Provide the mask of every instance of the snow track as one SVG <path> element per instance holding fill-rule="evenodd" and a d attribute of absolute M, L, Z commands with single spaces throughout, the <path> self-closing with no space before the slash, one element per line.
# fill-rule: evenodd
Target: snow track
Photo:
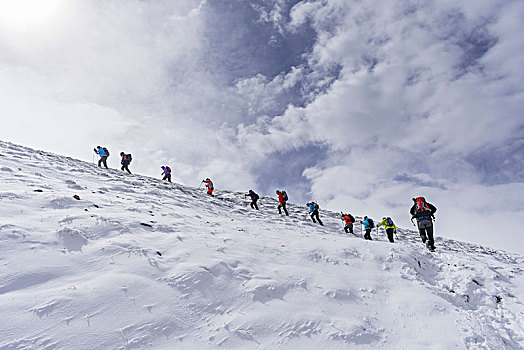
<path fill-rule="evenodd" d="M 399 229 L 397 243 L 389 244 L 383 231 L 373 234 L 374 241 L 363 241 L 358 224 L 355 235 L 344 234 L 338 214 L 320 210 L 324 227 L 312 223 L 302 205 L 289 205 L 289 217 L 278 215 L 276 199 L 263 197 L 259 202 L 260 211 L 251 210 L 243 194 L 219 190 L 215 199 L 196 189 L 111 169 L 101 169 L 91 164 L 7 143 L 0 144 L 0 349 L 198 349 L 231 348 L 254 349 L 343 349 L 352 348 L 415 349 L 524 349 L 524 257 L 471 244 L 438 238 L 436 253 L 426 252 L 415 231 Z"/>

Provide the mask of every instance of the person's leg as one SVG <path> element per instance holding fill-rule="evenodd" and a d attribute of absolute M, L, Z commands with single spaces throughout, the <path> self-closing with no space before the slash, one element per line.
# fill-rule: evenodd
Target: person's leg
<path fill-rule="evenodd" d="M 171 179 L 171 174 L 167 174 L 168 183 L 169 181 L 171 183 L 172 182 Z"/>
<path fill-rule="evenodd" d="M 344 231 L 347 233 L 349 233 L 349 224 L 347 224 L 346 226 L 345 224 Z"/>
<path fill-rule="evenodd" d="M 389 241 L 392 243 L 394 243 L 393 234 L 394 234 L 394 230 L 393 228 L 390 228 L 386 229 L 387 236 Z"/>
<path fill-rule="evenodd" d="M 353 223 L 349 223 L 347 226 L 349 230 L 349 233 L 353 234 Z"/>
<path fill-rule="evenodd" d="M 105 156 L 101 158 L 103 164 L 106 169 L 108 169 L 107 162 L 107 156 Z"/>
<path fill-rule="evenodd" d="M 367 240 L 372 240 L 370 233 L 371 233 L 371 229 L 366 229 L 366 232 L 364 238 Z"/>
<path fill-rule="evenodd" d="M 253 202 L 254 208 L 257 210 L 259 210 L 257 203 L 257 199 L 256 198 Z"/>
<path fill-rule="evenodd" d="M 102 161 L 103 158 L 100 158 L 98 162 L 98 167 L 101 167 Z"/>
<path fill-rule="evenodd" d="M 319 214 L 318 209 L 315 213 L 317 214 L 315 215 L 318 222 L 322 227 L 323 225 L 323 224 L 320 218 L 319 219 Z"/>
<path fill-rule="evenodd" d="M 165 174 L 162 180 L 165 181 L 166 180 L 168 175 L 166 174 Z"/>
<path fill-rule="evenodd" d="M 310 214 L 310 216 L 313 222 L 316 223 L 314 216 L 315 216 L 315 212 L 314 212 Z"/>
<path fill-rule="evenodd" d="M 289 214 L 286 208 L 286 202 L 284 202 L 283 205 L 283 209 L 287 217 L 288 215 L 289 217 Z"/>
<path fill-rule="evenodd" d="M 130 175 L 131 173 L 128 167 L 128 164 L 126 164 L 125 167 L 126 170 Z"/>
<path fill-rule="evenodd" d="M 426 231 L 424 223 L 424 221 L 419 221 L 418 223 L 418 227 L 420 236 L 423 243 L 426 243 L 427 238 L 426 234 L 425 230 Z"/>
<path fill-rule="evenodd" d="M 282 214 L 281 207 L 282 209 L 282 204 L 279 204 L 277 208 L 279 212 L 279 214 Z"/>
<path fill-rule="evenodd" d="M 433 226 L 431 223 L 431 226 L 426 227 L 426 230 L 428 238 L 428 247 L 432 248 L 430 249 L 435 249 L 434 243 L 433 230 Z"/>

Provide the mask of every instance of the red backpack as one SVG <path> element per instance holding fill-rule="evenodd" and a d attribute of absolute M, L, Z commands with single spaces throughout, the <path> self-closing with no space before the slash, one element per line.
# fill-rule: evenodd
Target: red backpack
<path fill-rule="evenodd" d="M 427 204 L 424 197 L 417 197 L 416 200 L 416 212 L 430 212 L 431 210 Z"/>

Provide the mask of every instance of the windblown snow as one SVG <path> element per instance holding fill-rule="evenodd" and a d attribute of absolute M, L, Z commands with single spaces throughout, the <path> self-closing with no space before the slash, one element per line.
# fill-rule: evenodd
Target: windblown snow
<path fill-rule="evenodd" d="M 290 217 L 278 215 L 276 199 L 264 197 L 259 200 L 260 211 L 252 211 L 244 194 L 222 190 L 217 182 L 217 198 L 211 198 L 201 190 L 112 169 L 106 170 L 85 162 L 11 144 L 0 141 L 0 349 L 348 349 L 524 349 L 524 256 L 442 238 L 436 226 L 436 253 L 427 252 L 415 231 L 399 229 L 397 243 L 389 244 L 383 231 L 373 232 L 373 241 L 364 241 L 358 228 L 355 236 L 345 234 L 338 214 L 321 210 L 323 228 L 311 222 L 303 205 L 289 205 Z"/>

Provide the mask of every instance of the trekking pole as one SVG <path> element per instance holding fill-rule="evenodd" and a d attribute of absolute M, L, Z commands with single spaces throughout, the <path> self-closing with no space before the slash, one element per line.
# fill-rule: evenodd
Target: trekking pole
<path fill-rule="evenodd" d="M 415 226 L 416 226 L 414 222 L 413 223 L 414 216 L 413 218 L 412 216 L 411 221 L 414 227 Z"/>
<path fill-rule="evenodd" d="M 203 182 L 203 180 L 202 180 L 198 188 L 199 189 L 200 189 Z"/>

